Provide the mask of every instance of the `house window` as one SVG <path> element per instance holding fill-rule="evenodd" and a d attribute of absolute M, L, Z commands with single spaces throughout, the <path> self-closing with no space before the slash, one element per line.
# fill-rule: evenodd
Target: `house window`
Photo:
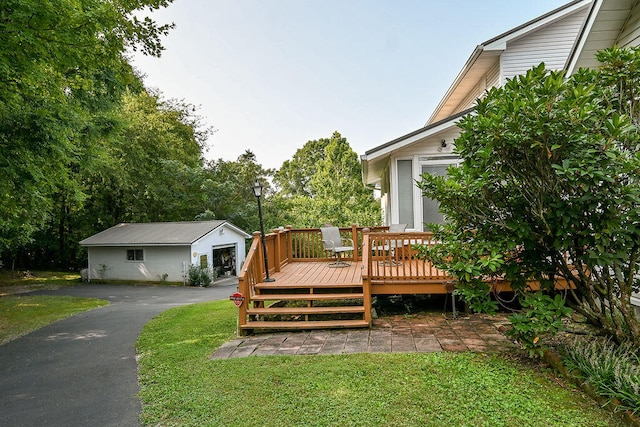
<path fill-rule="evenodd" d="M 208 263 L 207 254 L 204 254 L 200 256 L 200 266 L 203 270 L 204 269 L 208 268 Z"/>
<path fill-rule="evenodd" d="M 422 198 L 423 218 L 423 222 L 425 225 L 425 230 L 428 230 L 427 224 L 432 223 L 443 224 L 445 221 L 444 216 L 439 209 L 439 201 L 423 196 Z M 433 164 L 431 165 L 422 165 L 421 170 L 422 174 L 429 173 L 430 175 L 441 176 L 446 176 L 449 164 Z"/>
<path fill-rule="evenodd" d="M 126 253 L 127 261 L 144 261 L 144 253 L 143 249 L 127 249 Z"/>
<path fill-rule="evenodd" d="M 413 167 L 412 160 L 398 160 L 397 163 L 398 189 L 399 223 L 407 224 L 407 228 L 414 229 L 414 188 Z"/>

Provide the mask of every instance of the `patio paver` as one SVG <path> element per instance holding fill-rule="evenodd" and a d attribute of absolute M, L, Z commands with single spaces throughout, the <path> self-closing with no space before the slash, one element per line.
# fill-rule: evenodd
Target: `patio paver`
<path fill-rule="evenodd" d="M 459 315 L 457 320 L 439 313 L 428 312 L 412 315 L 399 315 L 382 317 L 374 320 L 372 329 L 331 330 L 265 333 L 235 339 L 224 344 L 212 355 L 210 359 L 222 359 L 253 356 L 282 355 L 348 354 L 352 353 L 425 352 L 452 351 L 459 352 L 469 351 L 485 353 L 508 352 L 516 350 L 515 346 L 502 332 L 509 322 L 505 316 L 499 315 L 492 316 L 479 314 L 469 315 Z"/>

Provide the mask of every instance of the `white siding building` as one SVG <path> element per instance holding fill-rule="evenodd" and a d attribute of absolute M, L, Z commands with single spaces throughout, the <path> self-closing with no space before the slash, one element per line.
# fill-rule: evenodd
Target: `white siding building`
<path fill-rule="evenodd" d="M 456 123 L 461 117 L 472 113 L 477 99 L 482 98 L 489 88 L 503 86 L 507 80 L 524 73 L 530 68 L 544 62 L 548 70 L 565 70 L 569 76 L 581 68 L 594 68 L 600 66 L 595 57 L 597 51 L 614 46 L 627 47 L 640 45 L 640 2 L 636 0 L 574 0 L 563 6 L 485 42 L 477 46 L 424 126 L 407 134 L 371 149 L 361 156 L 364 183 L 376 186 L 380 191 L 385 224 L 406 223 L 408 230 L 424 231 L 425 223 L 442 221 L 442 217 L 435 201 L 424 198 L 415 183 L 424 172 L 444 174 L 448 165 L 459 161 L 453 153 L 454 141 L 460 133 Z M 640 316 L 640 293 L 631 298 Z"/>
<path fill-rule="evenodd" d="M 374 184 L 380 191 L 385 224 L 406 223 L 408 230 L 423 231 L 425 223 L 442 221 L 436 202 L 424 198 L 415 183 L 424 172 L 444 174 L 449 164 L 459 161 L 453 153 L 454 141 L 461 133 L 455 123 L 462 117 L 472 112 L 476 102 L 490 88 L 503 86 L 510 79 L 543 62 L 549 70 L 564 69 L 592 9 L 594 0 L 575 0 L 557 9 L 495 37 L 477 46 L 425 125 L 419 129 L 367 151 L 361 158 L 364 184 Z"/>
<path fill-rule="evenodd" d="M 251 236 L 227 221 L 218 220 L 214 221 L 153 223 L 121 223 L 81 241 L 79 244 L 88 248 L 88 280 L 118 280 L 186 282 L 188 269 L 192 264 L 210 268 L 219 276 L 226 275 L 234 275 L 244 262 L 246 251 L 245 241 Z"/>

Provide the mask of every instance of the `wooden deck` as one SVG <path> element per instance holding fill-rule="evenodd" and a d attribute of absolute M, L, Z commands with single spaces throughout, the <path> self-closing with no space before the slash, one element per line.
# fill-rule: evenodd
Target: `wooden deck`
<path fill-rule="evenodd" d="M 371 288 L 371 294 L 443 294 L 448 292 L 446 285 L 450 283 L 452 279 L 443 272 L 435 268 L 427 262 L 415 259 L 400 261 L 382 259 L 370 264 L 369 277 Z M 364 266 L 362 261 L 350 261 L 348 267 L 331 267 L 328 261 L 320 262 L 293 262 L 286 265 L 271 275 L 279 287 L 285 285 L 298 286 L 302 284 L 318 287 L 324 285 L 335 287 L 353 285 L 362 287 Z M 269 287 L 269 283 L 260 283 L 257 288 L 264 288 Z"/>
<path fill-rule="evenodd" d="M 239 276 L 239 296 L 243 301 L 239 307 L 239 333 L 268 329 L 303 329 L 371 327 L 372 294 L 443 294 L 452 291 L 451 278 L 427 262 L 416 259 L 414 244 L 431 244 L 432 235 L 428 233 L 390 233 L 383 230 L 372 230 L 354 225 L 350 228 L 339 229 L 342 234 L 349 237 L 355 244 L 354 250 L 345 258 L 349 265 L 341 267 L 331 265 L 330 254 L 324 251 L 319 229 L 280 229 L 267 236 L 266 243 L 271 281 L 266 280 L 263 250 L 258 233 L 254 235 L 254 240 Z"/>
<path fill-rule="evenodd" d="M 393 233 L 382 230 L 375 231 L 355 226 L 339 230 L 354 241 L 354 249 L 346 259 L 349 265 L 344 267 L 331 266 L 331 256 L 323 250 L 319 229 L 277 229 L 266 238 L 269 276 L 275 281 L 267 281 L 262 247 L 259 233 L 255 234 L 253 242 L 239 276 L 239 310 L 239 333 L 258 330 L 371 327 L 372 295 L 443 294 L 452 292 L 455 287 L 455 278 L 416 257 L 416 245 L 434 245 L 432 233 L 411 232 L 407 233 Z M 510 283 L 495 279 L 490 285 L 495 292 L 510 291 Z M 556 289 L 567 288 L 566 282 L 556 280 Z M 540 283 L 530 282 L 528 286 L 535 290 Z"/>
<path fill-rule="evenodd" d="M 283 266 L 279 272 L 276 272 L 271 275 L 279 285 L 298 285 L 302 284 L 317 285 L 326 285 L 347 284 L 362 285 L 362 273 L 363 265 L 361 261 L 353 262 L 349 262 L 349 267 L 330 267 L 328 261 L 320 262 L 293 262 Z"/>

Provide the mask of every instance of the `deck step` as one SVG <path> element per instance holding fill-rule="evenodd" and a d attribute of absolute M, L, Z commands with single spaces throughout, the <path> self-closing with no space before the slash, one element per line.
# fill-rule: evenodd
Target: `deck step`
<path fill-rule="evenodd" d="M 354 293 L 318 294 L 296 293 L 294 294 L 263 294 L 251 296 L 251 301 L 257 301 L 280 300 L 286 301 L 303 300 L 329 300 L 352 299 L 364 299 L 364 293 Z"/>
<path fill-rule="evenodd" d="M 369 327 L 369 323 L 364 320 L 332 320 L 330 321 L 277 321 L 250 321 L 240 327 L 243 329 L 284 329 L 288 330 L 323 329 L 350 328 L 355 328 L 360 327 L 365 328 Z"/>
<path fill-rule="evenodd" d="M 353 288 L 357 287 L 361 288 L 364 285 L 361 283 L 347 283 L 325 284 L 294 283 L 280 284 L 276 282 L 261 282 L 254 285 L 255 289 L 265 290 L 274 289 L 272 290 L 285 289 L 330 289 L 349 288 Z"/>
<path fill-rule="evenodd" d="M 309 314 L 331 314 L 364 313 L 365 309 L 364 306 L 334 306 L 326 307 L 279 307 L 257 308 L 251 308 L 247 309 L 247 314 L 252 315 L 286 315 Z"/>

